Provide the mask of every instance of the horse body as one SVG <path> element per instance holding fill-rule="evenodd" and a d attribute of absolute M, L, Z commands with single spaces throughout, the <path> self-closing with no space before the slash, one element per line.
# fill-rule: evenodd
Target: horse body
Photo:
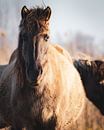
<path fill-rule="evenodd" d="M 67 51 L 57 45 L 52 45 L 47 41 L 47 20 L 49 20 L 50 14 L 50 8 L 48 7 L 45 9 L 35 9 L 30 11 L 25 6 L 22 10 L 22 19 L 20 27 L 19 42 L 18 46 L 17 51 L 13 53 L 11 62 L 6 68 L 1 77 L 0 82 L 0 105 L 3 101 L 3 107 L 0 106 L 0 112 L 3 118 L 7 124 L 12 126 L 12 130 L 18 130 L 24 128 L 24 127 L 29 130 L 37 129 L 40 130 L 66 130 L 78 117 L 83 108 L 84 104 L 84 92 L 80 78 L 80 77 L 76 69 L 75 69 L 71 58 Z M 38 15 L 38 21 L 34 21 L 32 26 L 31 19 L 36 19 Z M 46 26 L 46 27 L 43 26 L 43 22 Z M 39 32 L 37 31 L 42 30 Z M 35 18 L 34 16 L 35 13 Z M 45 23 L 44 21 L 45 18 Z"/>
<path fill-rule="evenodd" d="M 83 108 L 84 100 L 84 94 L 80 78 L 76 70 L 73 66 L 72 61 L 70 57 L 66 51 L 59 47 L 59 46 L 55 47 L 51 45 L 48 45 L 46 55 L 43 55 L 42 59 L 39 59 L 44 66 L 42 75 L 39 75 L 38 80 L 38 85 L 36 86 L 31 87 L 31 85 L 27 84 L 20 88 L 17 85 L 15 89 L 15 85 L 16 79 L 14 72 L 13 72 L 15 65 L 15 58 L 14 60 L 6 69 L 3 73 L 2 77 L 1 78 L 3 84 L 5 80 L 5 86 L 2 85 L 4 92 L 5 90 L 6 96 L 0 98 L 0 104 L 2 101 L 6 104 L 2 106 L 4 107 L 0 109 L 0 113 L 1 113 L 7 117 L 6 121 L 12 125 L 16 123 L 15 125 L 19 127 L 26 127 L 30 129 L 30 127 L 37 128 L 45 130 L 47 125 L 47 129 L 64 128 L 69 126 L 71 122 L 75 121 L 76 120 L 78 115 L 82 109 L 80 108 Z M 57 48 L 57 47 L 61 49 L 61 53 Z M 7 105 L 7 101 L 8 99 L 8 103 Z M 64 56 L 67 55 L 68 57 Z M 7 82 L 10 81 L 10 83 Z M 7 95 L 8 93 L 9 97 Z M 2 93 L 2 88 L 1 91 Z M 10 112 L 10 117 L 9 115 Z"/>

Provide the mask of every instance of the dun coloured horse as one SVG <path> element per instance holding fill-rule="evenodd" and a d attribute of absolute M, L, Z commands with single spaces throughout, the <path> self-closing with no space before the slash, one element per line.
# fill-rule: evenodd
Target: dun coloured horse
<path fill-rule="evenodd" d="M 3 72 L 1 76 L 0 83 L 0 104 L 3 104 L 0 107 L 0 114 L 5 123 L 5 126 L 12 126 L 12 130 L 20 130 L 25 127 L 28 130 L 67 130 L 71 124 L 78 118 L 83 108 L 85 96 L 79 74 L 75 68 L 73 64 L 72 60 L 68 52 L 61 47 L 57 45 L 51 45 L 49 42 L 49 20 L 51 15 L 51 11 L 50 7 L 45 8 L 41 8 L 37 7 L 38 8 L 28 9 L 25 5 L 20 12 L 22 17 L 20 25 L 20 30 L 19 37 L 18 46 L 12 56 L 9 64 Z"/>

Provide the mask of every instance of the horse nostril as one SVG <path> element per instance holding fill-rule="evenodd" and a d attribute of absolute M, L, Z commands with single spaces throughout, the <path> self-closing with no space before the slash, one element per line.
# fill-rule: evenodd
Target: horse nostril
<path fill-rule="evenodd" d="M 41 66 L 38 67 L 39 74 L 42 74 L 43 71 Z"/>

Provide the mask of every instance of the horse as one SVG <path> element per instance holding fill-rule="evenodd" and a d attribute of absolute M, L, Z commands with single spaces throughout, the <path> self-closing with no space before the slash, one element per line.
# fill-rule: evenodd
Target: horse
<path fill-rule="evenodd" d="M 2 102 L 2 106 L 0 106 L 0 113 L 4 120 L 7 126 L 11 126 L 11 130 L 20 130 L 25 127 L 28 130 L 32 130 L 36 129 L 41 130 L 66 130 L 70 127 L 72 123 L 76 121 L 80 115 L 84 107 L 85 98 L 85 94 L 80 76 L 73 64 L 72 58 L 67 51 L 60 46 L 55 44 L 56 45 L 50 44 L 49 37 L 49 22 L 51 14 L 51 7 L 42 8 L 38 7 L 29 9 L 25 5 L 21 10 L 21 20 L 19 28 L 20 30 L 19 35 L 18 46 L 14 53 L 12 54 L 10 62 L 6 68 L 3 72 L 0 79 L 0 105 Z"/>
<path fill-rule="evenodd" d="M 84 58 L 85 59 L 74 60 L 74 64 L 80 74 L 83 84 L 83 88 L 84 87 L 87 98 L 99 109 L 102 115 L 104 115 L 104 61 L 102 60 L 91 60 Z"/>
<path fill-rule="evenodd" d="M 7 63 L 6 65 L 0 65 L 0 77 L 1 77 L 3 70 L 7 67 Z"/>

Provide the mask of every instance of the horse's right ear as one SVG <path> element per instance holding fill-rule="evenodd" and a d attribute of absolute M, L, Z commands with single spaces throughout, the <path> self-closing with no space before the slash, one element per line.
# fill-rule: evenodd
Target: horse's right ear
<path fill-rule="evenodd" d="M 28 16 L 29 11 L 30 10 L 26 8 L 28 7 L 24 6 L 23 7 L 21 10 L 21 16 L 23 19 L 26 18 L 27 14 Z"/>
<path fill-rule="evenodd" d="M 51 8 L 49 6 L 45 9 L 44 10 L 41 17 L 47 21 L 50 19 L 51 13 Z"/>

